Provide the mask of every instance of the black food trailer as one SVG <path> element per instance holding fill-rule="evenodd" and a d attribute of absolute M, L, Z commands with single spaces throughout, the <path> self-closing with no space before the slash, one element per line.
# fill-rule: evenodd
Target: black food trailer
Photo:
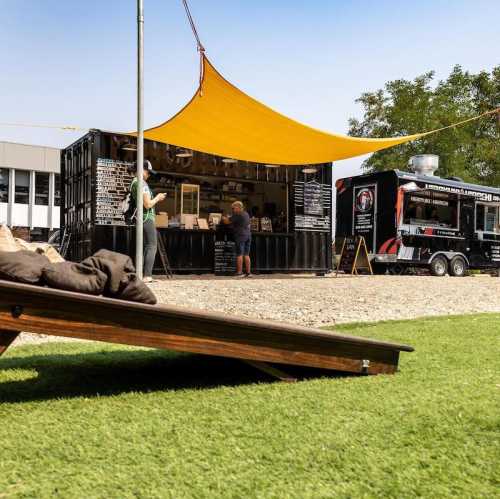
<path fill-rule="evenodd" d="M 148 182 L 154 193 L 167 192 L 167 199 L 156 206 L 158 231 L 173 271 L 177 273 L 205 273 L 232 274 L 235 263 L 232 236 L 220 222 L 221 215 L 229 213 L 233 201 L 242 201 L 252 217 L 252 242 L 251 253 L 254 273 L 284 272 L 325 274 L 332 269 L 332 181 L 331 164 L 295 166 L 266 165 L 220 157 L 145 139 L 144 158 L 150 160 L 158 174 Z M 91 131 L 61 152 L 63 210 L 62 225 L 68 248 L 67 258 L 78 262 L 102 247 L 135 256 L 135 227 L 126 225 L 121 206 L 134 174 L 136 140 L 134 136 L 96 130 Z M 160 257 L 155 264 L 155 272 L 163 272 Z"/>
<path fill-rule="evenodd" d="M 375 273 L 401 273 L 410 267 L 428 267 L 433 275 L 441 276 L 448 273 L 453 276 L 464 276 L 468 269 L 500 269 L 500 189 L 465 183 L 457 178 L 444 179 L 434 176 L 433 172 L 437 167 L 437 157 L 432 155 L 420 155 L 410 160 L 416 172 L 393 170 L 339 179 L 336 183 L 337 192 L 336 241 L 348 236 L 364 236 Z"/>

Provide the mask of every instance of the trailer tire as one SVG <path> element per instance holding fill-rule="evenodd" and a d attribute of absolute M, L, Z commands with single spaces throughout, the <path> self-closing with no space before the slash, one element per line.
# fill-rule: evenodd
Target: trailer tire
<path fill-rule="evenodd" d="M 461 256 L 455 256 L 451 261 L 449 267 L 449 271 L 451 276 L 458 277 L 463 277 L 467 274 L 468 266 L 466 260 Z"/>
<path fill-rule="evenodd" d="M 434 258 L 430 264 L 429 268 L 432 275 L 440 277 L 445 276 L 448 270 L 448 260 L 443 256 L 439 255 Z"/>

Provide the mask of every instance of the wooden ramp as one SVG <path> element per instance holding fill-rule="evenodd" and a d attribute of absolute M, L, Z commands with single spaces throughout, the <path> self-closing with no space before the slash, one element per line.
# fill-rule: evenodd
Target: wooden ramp
<path fill-rule="evenodd" d="M 57 290 L 41 287 L 0 281 L 0 356 L 21 331 L 43 334 L 196 353 L 242 359 L 278 378 L 291 379 L 266 363 L 288 364 L 367 374 L 394 373 L 397 368 L 400 351 L 412 352 L 413 348 L 409 346 L 327 332 L 317 329 L 260 320 L 252 320 L 213 313 L 176 307 L 147 305 Z"/>

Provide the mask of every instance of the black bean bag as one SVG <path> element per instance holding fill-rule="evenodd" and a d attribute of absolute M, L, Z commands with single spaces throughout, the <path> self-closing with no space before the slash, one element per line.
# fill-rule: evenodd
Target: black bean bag
<path fill-rule="evenodd" d="M 43 268 L 50 263 L 46 256 L 29 250 L 21 250 L 13 252 L 0 251 L 0 279 L 29 284 L 39 284 L 41 280 Z"/>
<path fill-rule="evenodd" d="M 72 262 L 62 262 L 60 263 L 49 264 L 44 267 L 42 279 L 49 287 L 58 289 L 96 295 L 102 294 L 107 281 L 107 277 L 105 273 L 95 268 Z"/>
<path fill-rule="evenodd" d="M 122 279 L 126 274 L 135 272 L 135 268 L 130 257 L 119 253 L 103 249 L 97 252 L 92 256 L 82 261 L 80 264 L 97 269 L 106 274 L 107 278 L 107 282 L 104 289 L 104 296 L 115 297 L 120 290 L 120 283 Z"/>
<path fill-rule="evenodd" d="M 114 298 L 131 301 L 155 305 L 158 302 L 155 295 L 143 281 L 138 278 L 136 274 L 132 273 L 128 273 L 123 276 L 120 283 L 120 288 L 118 292 L 114 297 Z"/>

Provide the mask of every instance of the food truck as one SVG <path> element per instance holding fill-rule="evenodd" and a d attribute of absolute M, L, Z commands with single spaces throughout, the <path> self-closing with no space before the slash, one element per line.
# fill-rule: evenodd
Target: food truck
<path fill-rule="evenodd" d="M 340 179 L 336 182 L 337 194 L 336 236 L 338 240 L 348 236 L 363 236 L 366 242 L 374 273 L 404 273 L 409 267 L 424 267 L 429 269 L 433 275 L 442 276 L 448 273 L 452 276 L 464 276 L 469 269 L 500 269 L 500 188 L 490 187 L 466 183 L 458 178 L 440 178 L 434 175 L 440 160 L 434 155 L 419 155 L 411 158 L 409 162 L 411 172 L 392 170 Z"/>
<path fill-rule="evenodd" d="M 156 223 L 160 239 L 173 273 L 183 273 L 232 275 L 235 270 L 234 244 L 229 230 L 221 222 L 222 215 L 230 214 L 233 201 L 242 201 L 251 217 L 252 239 L 251 255 L 253 271 L 257 273 L 283 272 L 325 274 L 332 269 L 332 179 L 331 164 L 292 166 L 260 164 L 217 156 L 155 141 L 144 140 L 144 158 L 150 161 L 157 173 L 147 182 L 155 194 L 162 192 L 167 194 L 166 200 L 156 205 Z M 99 249 L 104 248 L 135 256 L 135 226 L 128 226 L 121 206 L 135 174 L 136 136 L 92 130 L 62 151 L 61 158 L 63 209 L 62 214 L 63 234 L 68 246 L 67 258 L 78 262 Z M 162 262 L 159 254 L 154 271 L 163 274 Z"/>

